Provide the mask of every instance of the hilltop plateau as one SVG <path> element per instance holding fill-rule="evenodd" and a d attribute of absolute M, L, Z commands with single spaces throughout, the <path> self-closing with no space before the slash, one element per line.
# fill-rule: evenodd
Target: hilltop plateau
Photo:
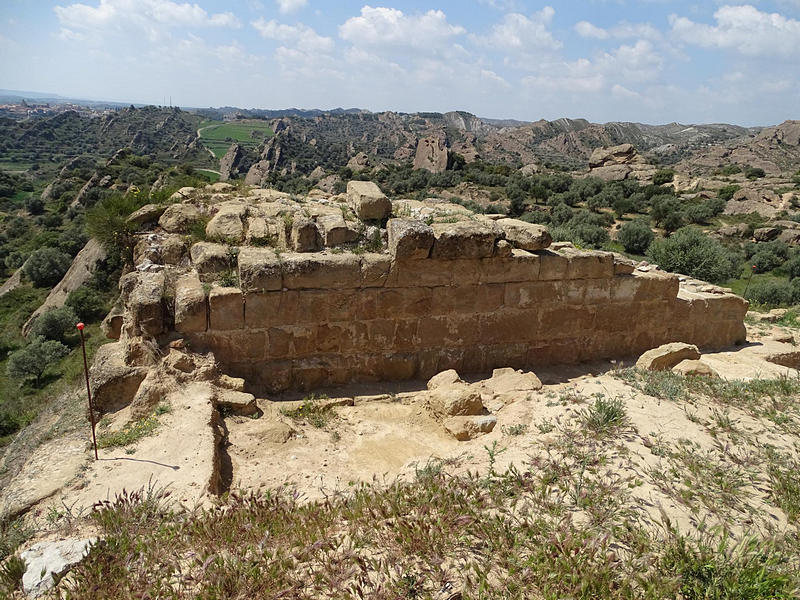
<path fill-rule="evenodd" d="M 800 142 L 796 120 L 775 126 L 595 124 L 582 120 L 500 122 L 464 113 L 372 113 L 356 110 L 266 113 L 129 107 L 95 118 L 68 112 L 48 118 L 0 122 L 0 324 L 0 594 L 37 593 L 55 582 L 53 597 L 431 597 L 791 598 L 800 590 L 800 490 L 794 481 L 799 459 Z M 77 323 L 84 321 L 100 457 L 94 461 Z"/>

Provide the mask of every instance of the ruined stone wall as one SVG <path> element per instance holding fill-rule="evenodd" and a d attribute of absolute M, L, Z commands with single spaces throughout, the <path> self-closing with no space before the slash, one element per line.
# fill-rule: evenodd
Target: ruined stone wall
<path fill-rule="evenodd" d="M 181 276 L 175 286 L 174 328 L 195 351 L 212 351 L 228 374 L 245 378 L 249 384 L 270 390 L 305 389 L 351 382 L 426 378 L 451 367 L 460 373 L 485 372 L 498 367 L 533 368 L 542 365 L 630 357 L 666 342 L 683 341 L 710 350 L 745 341 L 743 318 L 748 304 L 740 298 L 708 285 L 681 285 L 677 276 L 655 270 L 643 271 L 607 252 L 580 252 L 573 249 L 527 251 L 515 249 L 507 255 L 484 258 L 440 258 L 402 259 L 383 254 L 321 253 L 276 253 L 273 249 L 243 248 L 238 258 L 240 289 L 204 284 L 195 270 Z M 127 311 L 136 316 L 135 305 Z"/>

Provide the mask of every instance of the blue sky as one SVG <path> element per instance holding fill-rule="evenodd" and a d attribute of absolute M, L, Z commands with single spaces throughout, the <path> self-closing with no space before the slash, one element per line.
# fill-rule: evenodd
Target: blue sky
<path fill-rule="evenodd" d="M 800 0 L 698 3 L 660 0 L 605 0 L 542 2 L 527 0 L 398 1 L 381 3 L 310 0 L 81 0 L 0 0 L 0 88 L 53 92 L 66 96 L 160 104 L 170 97 L 176 106 L 209 106 L 333 108 L 340 106 L 404 112 L 466 110 L 485 117 L 525 119 L 585 118 L 598 122 L 617 120 L 663 123 L 727 122 L 764 126 L 800 116 Z"/>

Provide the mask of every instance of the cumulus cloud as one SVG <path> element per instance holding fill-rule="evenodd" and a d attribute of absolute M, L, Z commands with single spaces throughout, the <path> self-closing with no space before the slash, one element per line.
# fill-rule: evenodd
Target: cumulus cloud
<path fill-rule="evenodd" d="M 575 24 L 574 29 L 582 38 L 606 39 L 609 37 L 609 33 L 605 29 L 598 27 L 587 21 L 581 21 Z"/>
<path fill-rule="evenodd" d="M 287 14 L 295 11 L 307 5 L 308 0 L 276 0 L 279 10 L 283 14 Z"/>
<path fill-rule="evenodd" d="M 474 38 L 477 43 L 514 52 L 522 52 L 545 49 L 555 50 L 562 47 L 562 43 L 554 38 L 549 29 L 550 24 L 555 13 L 553 7 L 547 6 L 529 17 L 519 13 L 512 13 L 506 14 L 501 22 L 494 25 L 488 36 L 475 36 Z"/>
<path fill-rule="evenodd" d="M 96 6 L 78 3 L 53 8 L 62 27 L 61 38 L 84 38 L 84 33 L 92 31 L 105 32 L 111 30 L 142 30 L 152 40 L 157 38 L 168 29 L 184 27 L 240 27 L 240 21 L 230 12 L 211 14 L 197 4 L 180 3 L 169 0 L 100 0 Z"/>
<path fill-rule="evenodd" d="M 371 47 L 375 49 L 404 47 L 409 49 L 424 50 L 449 46 L 454 38 L 465 33 L 465 28 L 450 24 L 444 12 L 440 10 L 431 10 L 423 14 L 409 15 L 398 9 L 382 7 L 363 6 L 360 16 L 351 18 L 339 27 L 339 36 L 357 47 Z"/>
<path fill-rule="evenodd" d="M 282 24 L 274 20 L 266 21 L 263 17 L 251 23 L 263 38 L 283 42 L 287 46 L 295 47 L 303 51 L 312 52 L 330 52 L 334 46 L 334 42 L 330 37 L 321 36 L 313 29 L 303 24 L 292 25 Z"/>
<path fill-rule="evenodd" d="M 711 25 L 695 22 L 686 17 L 671 15 L 669 19 L 674 36 L 685 43 L 702 47 L 729 50 L 752 57 L 767 56 L 793 58 L 797 56 L 800 33 L 800 21 L 786 17 L 778 13 L 763 12 L 751 5 L 734 6 L 724 5 L 713 14 L 717 25 Z"/>

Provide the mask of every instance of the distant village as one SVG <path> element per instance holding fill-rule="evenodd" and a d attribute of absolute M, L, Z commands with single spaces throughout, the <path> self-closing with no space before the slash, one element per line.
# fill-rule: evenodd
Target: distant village
<path fill-rule="evenodd" d="M 118 107 L 104 106 L 97 106 L 91 107 L 84 105 L 71 102 L 57 103 L 39 103 L 32 101 L 23 100 L 19 102 L 0 104 L 0 117 L 19 119 L 43 117 L 50 117 L 64 112 L 73 111 L 78 113 L 83 116 L 92 117 L 102 116 L 106 114 L 114 112 Z"/>

